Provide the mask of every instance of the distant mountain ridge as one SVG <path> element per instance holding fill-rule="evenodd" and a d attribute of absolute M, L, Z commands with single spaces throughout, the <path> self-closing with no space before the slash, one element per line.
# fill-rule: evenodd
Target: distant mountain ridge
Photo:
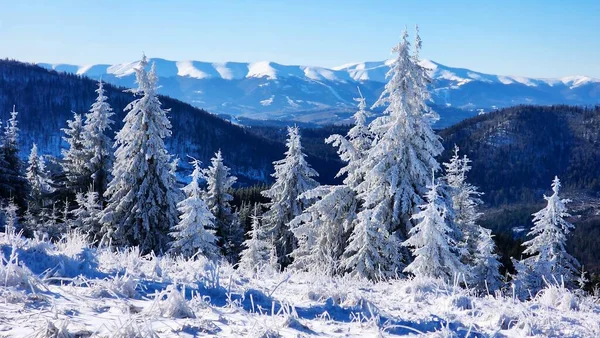
<path fill-rule="evenodd" d="M 175 61 L 154 58 L 161 86 L 160 92 L 216 114 L 230 115 L 233 121 L 246 119 L 294 121 L 304 123 L 320 124 L 341 123 L 346 121 L 354 110 L 358 86 L 368 102 L 373 103 L 381 92 L 386 81 L 385 76 L 393 60 L 353 63 L 331 68 L 311 66 L 285 65 L 269 61 L 251 63 L 230 62 Z M 553 104 L 592 105 L 600 102 L 600 80 L 585 76 L 573 76 L 547 79 L 487 74 L 466 69 L 449 67 L 430 60 L 423 60 L 422 64 L 429 69 L 432 79 L 432 105 L 445 108 L 439 127 L 447 126 L 479 112 L 521 104 L 549 105 Z M 101 78 L 110 83 L 126 87 L 133 87 L 135 78 L 133 69 L 138 64 L 134 62 L 112 65 L 105 64 L 80 66 L 63 64 L 38 64 L 45 68 L 63 72 L 87 76 L 96 79 Z"/>
<path fill-rule="evenodd" d="M 5 121 L 9 118 L 9 113 L 15 104 L 18 112 L 19 127 L 22 131 L 20 139 L 21 157 L 26 159 L 33 143 L 37 143 L 41 154 L 60 157 L 60 150 L 67 146 L 62 138 L 64 135 L 60 128 L 67 128 L 66 120 L 73 119 L 73 112 L 86 113 L 96 98 L 97 81 L 67 73 L 57 73 L 37 66 L 9 60 L 0 60 L 0 120 Z M 164 140 L 170 152 L 179 157 L 183 175 L 189 174 L 188 155 L 197 158 L 207 165 L 216 151 L 221 149 L 226 163 L 238 177 L 241 184 L 250 184 L 258 182 L 270 182 L 273 169 L 272 162 L 284 156 L 285 147 L 283 143 L 270 141 L 254 134 L 249 129 L 232 124 L 203 110 L 169 97 L 161 96 L 160 99 L 163 107 L 170 110 L 168 115 L 172 124 L 172 136 Z M 112 85 L 105 85 L 106 95 L 115 112 L 113 132 L 122 128 L 125 113 L 123 108 L 135 98 L 132 94 Z M 327 175 L 327 168 L 340 165 L 309 155 L 309 162 L 324 175 L 320 178 L 326 183 L 332 183 L 334 173 Z"/>

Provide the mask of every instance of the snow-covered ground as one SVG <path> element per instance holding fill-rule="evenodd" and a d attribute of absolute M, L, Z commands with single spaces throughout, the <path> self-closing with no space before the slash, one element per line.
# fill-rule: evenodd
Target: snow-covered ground
<path fill-rule="evenodd" d="M 600 337 L 600 304 L 599 299 L 555 287 L 548 288 L 531 301 L 522 302 L 513 298 L 511 294 L 477 297 L 472 291 L 433 280 L 395 280 L 376 283 L 348 278 L 332 278 L 314 274 L 264 271 L 256 276 L 243 276 L 228 265 L 215 266 L 202 259 L 189 261 L 169 257 L 141 256 L 136 249 L 116 252 L 107 248 L 97 249 L 88 246 L 82 236 L 72 234 L 55 244 L 0 234 L 0 251 L 3 258 L 0 267 L 0 337 L 183 337 L 206 336 L 248 337 L 370 337 L 404 335 L 439 337 L 515 337 L 538 336 L 573 337 Z"/>

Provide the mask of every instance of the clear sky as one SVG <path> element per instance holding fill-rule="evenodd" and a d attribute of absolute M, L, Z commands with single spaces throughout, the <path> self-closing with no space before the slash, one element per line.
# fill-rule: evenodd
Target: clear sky
<path fill-rule="evenodd" d="M 62 0 L 0 0 L 0 56 L 33 62 L 84 64 L 129 62 L 138 59 L 143 51 L 149 56 L 175 60 L 228 61 L 274 61 L 280 63 L 330 67 L 351 62 L 383 60 L 389 57 L 390 48 L 397 42 L 404 27 L 419 24 L 424 42 L 422 56 L 446 65 L 497 74 L 536 77 L 556 77 L 570 75 L 587 75 L 600 78 L 600 0 L 481 0 L 477 1 L 347 0 L 268 0 L 209 1 L 205 0 L 122 0 L 80 1 Z"/>

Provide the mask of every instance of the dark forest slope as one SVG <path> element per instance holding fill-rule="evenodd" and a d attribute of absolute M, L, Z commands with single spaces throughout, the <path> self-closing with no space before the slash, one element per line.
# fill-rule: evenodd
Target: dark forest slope
<path fill-rule="evenodd" d="M 37 66 L 9 60 L 0 60 L 0 119 L 5 120 L 15 104 L 19 113 L 19 121 L 22 132 L 22 156 L 26 157 L 32 144 L 37 143 L 42 152 L 46 154 L 58 155 L 62 146 L 67 146 L 62 140 L 61 128 L 66 128 L 66 120 L 72 118 L 72 111 L 85 114 L 96 97 L 96 81 L 80 76 L 47 70 Z M 161 97 L 162 107 L 170 109 L 173 136 L 166 140 L 167 147 L 187 163 L 187 155 L 197 157 L 206 165 L 213 154 L 220 148 L 223 152 L 227 165 L 231 166 L 234 174 L 240 177 L 241 182 L 269 181 L 273 161 L 282 158 L 285 148 L 282 143 L 260 137 L 244 128 L 230 123 L 205 111 L 169 97 Z M 124 115 L 123 109 L 133 98 L 132 93 L 124 92 L 122 88 L 106 85 L 107 95 L 116 114 L 114 130 L 120 129 Z M 309 160 L 317 170 L 327 173 L 328 162 L 311 156 Z M 325 173 L 322 182 L 330 182 L 331 178 Z"/>

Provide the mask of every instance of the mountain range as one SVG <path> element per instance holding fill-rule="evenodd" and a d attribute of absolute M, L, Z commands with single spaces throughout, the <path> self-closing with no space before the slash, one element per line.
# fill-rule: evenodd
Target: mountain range
<path fill-rule="evenodd" d="M 252 63 L 232 62 L 172 61 L 153 57 L 159 79 L 161 93 L 243 124 L 255 124 L 262 120 L 293 122 L 317 125 L 346 122 L 354 111 L 359 89 L 369 103 L 374 103 L 382 91 L 386 81 L 386 74 L 394 60 L 371 62 L 353 63 L 331 68 L 308 66 L 284 65 L 269 61 Z M 423 60 L 422 65 L 429 69 L 432 80 L 432 100 L 441 117 L 438 127 L 448 126 L 468 117 L 499 108 L 523 104 L 549 105 L 554 104 L 591 105 L 600 103 L 600 80 L 584 76 L 574 76 L 559 78 L 532 78 L 486 74 L 466 69 L 449 67 L 430 60 Z M 136 61 L 112 65 L 104 64 L 78 66 L 76 65 L 39 63 L 43 68 L 100 79 L 115 85 L 134 88 Z"/>

